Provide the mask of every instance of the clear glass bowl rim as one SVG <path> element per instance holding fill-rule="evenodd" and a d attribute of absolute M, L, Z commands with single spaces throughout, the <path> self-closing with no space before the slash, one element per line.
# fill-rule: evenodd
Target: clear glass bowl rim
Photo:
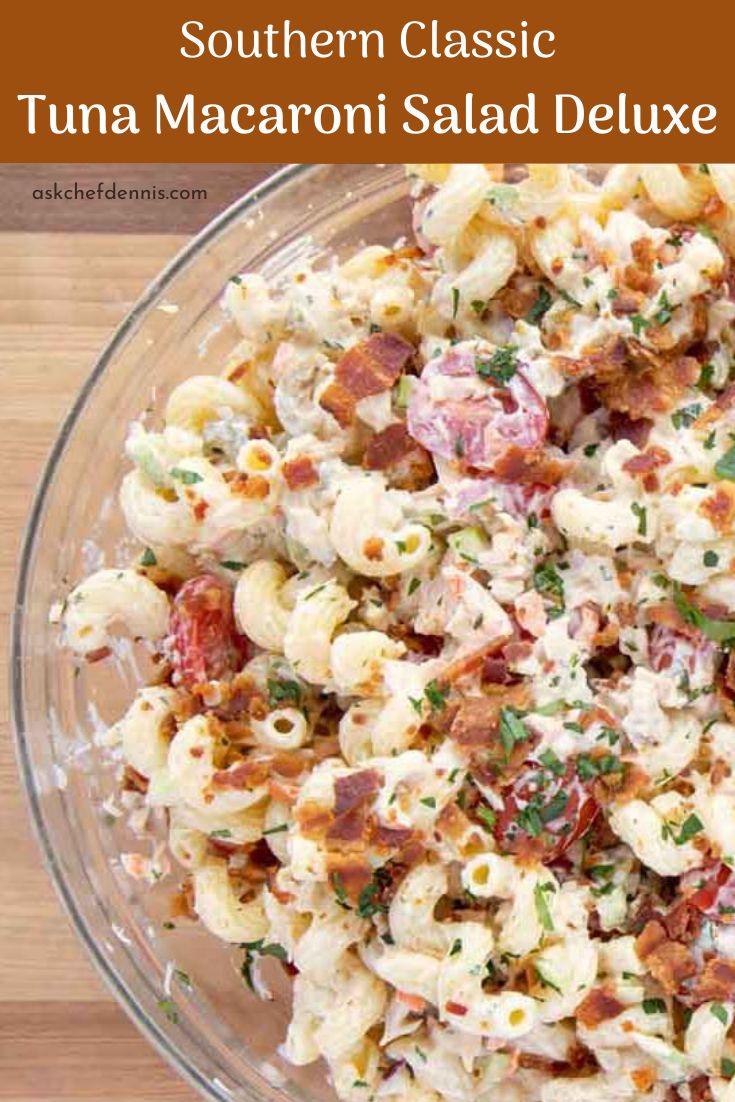
<path fill-rule="evenodd" d="M 225 1098 L 208 1077 L 199 1073 L 172 1041 L 170 1035 L 141 1010 L 132 993 L 117 977 L 107 958 L 101 950 L 78 907 L 56 856 L 55 846 L 45 827 L 26 736 L 23 673 L 23 625 L 34 551 L 41 521 L 57 468 L 66 446 L 85 409 L 97 383 L 151 306 L 185 268 L 215 240 L 262 201 L 283 187 L 306 177 L 315 164 L 287 164 L 247 192 L 211 221 L 184 246 L 146 288 L 111 336 L 77 395 L 57 434 L 45 463 L 34 495 L 19 552 L 19 562 L 11 621 L 9 674 L 10 725 L 27 808 L 45 868 L 76 934 L 99 975 L 116 1000 L 148 1041 L 180 1076 L 203 1095 L 213 1099 Z"/>

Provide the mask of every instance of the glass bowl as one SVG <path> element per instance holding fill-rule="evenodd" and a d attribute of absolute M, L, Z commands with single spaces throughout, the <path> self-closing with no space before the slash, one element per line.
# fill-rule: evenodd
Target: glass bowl
<path fill-rule="evenodd" d="M 146 671 L 133 643 L 122 643 L 115 661 L 81 664 L 58 646 L 58 629 L 49 614 L 76 581 L 103 561 L 108 565 L 126 563 L 132 551 L 117 504 L 117 488 L 125 467 L 123 445 L 129 422 L 148 406 L 158 410 L 172 386 L 190 373 L 217 372 L 239 336 L 222 315 L 218 303 L 229 275 L 248 268 L 273 277 L 306 253 L 344 252 L 365 241 L 390 244 L 409 227 L 408 186 L 399 166 L 351 165 L 297 165 L 285 169 L 234 204 L 190 243 L 147 290 L 103 352 L 61 430 L 39 485 L 21 558 L 11 658 L 13 713 L 19 763 L 41 849 L 61 899 L 87 951 L 118 1000 L 159 1051 L 208 1099 L 296 1099 L 313 1101 L 332 1097 L 321 1065 L 294 1070 L 278 1054 L 289 1017 L 289 982 L 274 960 L 266 977 L 275 992 L 273 1001 L 261 1002 L 244 986 L 235 954 L 205 931 L 185 922 L 170 929 L 170 902 L 177 880 L 175 872 L 151 888 L 123 872 L 120 853 L 150 850 L 153 840 L 141 841 L 105 801 L 117 788 L 98 735 L 122 715 Z"/>

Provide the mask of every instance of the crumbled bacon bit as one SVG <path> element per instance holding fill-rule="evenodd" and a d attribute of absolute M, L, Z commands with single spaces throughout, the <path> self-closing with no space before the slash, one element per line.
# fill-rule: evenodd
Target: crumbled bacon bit
<path fill-rule="evenodd" d="M 639 454 L 632 457 L 623 464 L 623 470 L 633 475 L 645 475 L 671 462 L 671 455 L 665 448 L 658 446 L 652 446 Z"/>
<path fill-rule="evenodd" d="M 568 459 L 546 454 L 537 454 L 517 445 L 510 445 L 495 463 L 494 474 L 499 480 L 516 484 L 536 484 L 546 486 L 556 486 L 570 470 L 571 463 Z"/>
<path fill-rule="evenodd" d="M 706 962 L 703 970 L 691 988 L 691 999 L 697 1003 L 708 1001 L 730 1001 L 735 999 L 735 961 L 719 957 L 714 957 Z"/>
<path fill-rule="evenodd" d="M 609 419 L 609 427 L 610 435 L 616 443 L 620 440 L 628 440 L 637 447 L 645 447 L 654 423 L 647 418 L 630 418 L 627 413 L 622 413 L 618 410 L 610 410 Z"/>
<path fill-rule="evenodd" d="M 194 907 L 194 893 L 191 878 L 187 877 L 182 884 L 179 890 L 171 896 L 169 911 L 172 919 L 185 918 L 191 920 L 196 921 L 198 917 Z"/>
<path fill-rule="evenodd" d="M 85 659 L 87 663 L 92 664 L 103 660 L 110 656 L 112 652 L 111 648 L 108 646 L 104 646 L 85 653 Z"/>
<path fill-rule="evenodd" d="M 648 1092 L 655 1083 L 658 1077 L 655 1069 L 648 1067 L 644 1067 L 631 1071 L 630 1077 L 637 1090 L 643 1093 Z"/>
<path fill-rule="evenodd" d="M 336 816 L 365 804 L 379 792 L 381 784 L 380 774 L 374 769 L 366 769 L 358 772 L 339 777 L 334 781 L 335 799 L 334 809 Z"/>
<path fill-rule="evenodd" d="M 148 789 L 149 783 L 148 779 L 128 764 L 125 766 L 122 784 L 123 791 L 136 791 L 145 794 Z"/>
<path fill-rule="evenodd" d="M 250 500 L 264 500 L 268 495 L 270 491 L 270 483 L 266 478 L 260 475 L 247 475 L 239 472 L 231 480 L 229 485 L 232 493 L 237 496 Z"/>
<path fill-rule="evenodd" d="M 358 903 L 360 893 L 373 881 L 373 870 L 367 857 L 350 853 L 330 852 L 327 856 L 327 869 L 332 883 L 336 891 L 343 891 L 348 900 L 353 903 Z"/>
<path fill-rule="evenodd" d="M 464 1005 L 451 1000 L 450 1000 L 445 1003 L 445 1008 L 448 1013 L 458 1016 L 463 1016 L 467 1014 L 468 1008 Z"/>
<path fill-rule="evenodd" d="M 239 790 L 251 790 L 258 787 L 266 782 L 269 776 L 270 768 L 269 761 L 262 759 L 248 759 L 239 762 L 229 769 L 216 771 L 213 776 L 213 783 L 215 787 Z"/>
<path fill-rule="evenodd" d="M 414 836 L 411 827 L 392 826 L 375 819 L 371 828 L 371 839 L 377 846 L 400 849 L 408 845 Z"/>
<path fill-rule="evenodd" d="M 326 836 L 327 842 L 336 843 L 355 844 L 364 840 L 366 835 L 367 820 L 366 811 L 363 806 L 356 806 L 337 814 L 327 829 Z"/>
<path fill-rule="evenodd" d="M 401 489 L 415 491 L 427 486 L 434 477 L 434 467 L 429 453 L 416 441 L 410 436 L 404 422 L 396 422 L 380 432 L 373 435 L 368 442 L 363 461 L 365 467 L 370 470 L 386 471 L 391 486 Z"/>
<path fill-rule="evenodd" d="M 319 477 L 310 457 L 306 456 L 300 456 L 282 463 L 281 470 L 289 490 L 297 490 L 306 489 L 319 483 Z"/>
<path fill-rule="evenodd" d="M 381 561 L 383 556 L 383 540 L 379 537 L 370 537 L 363 545 L 363 552 L 366 558 L 372 561 Z"/>
<path fill-rule="evenodd" d="M 685 980 L 692 978 L 697 972 L 697 966 L 691 951 L 684 945 L 677 941 L 670 940 L 666 929 L 662 923 L 651 919 L 636 940 L 636 951 L 648 970 L 667 992 L 672 994 L 677 992 Z"/>
<path fill-rule="evenodd" d="M 352 347 L 342 356 L 335 369 L 335 378 L 320 397 L 320 405 L 334 416 L 342 428 L 347 427 L 354 421 L 357 402 L 366 397 L 384 392 L 392 387 L 408 364 L 414 353 L 414 347 L 398 335 L 381 332 L 372 335 Z"/>
<path fill-rule="evenodd" d="M 575 1014 L 578 1020 L 587 1028 L 593 1029 L 603 1022 L 616 1017 L 625 1010 L 625 1005 L 617 999 L 613 993 L 603 987 L 592 989 L 577 1008 Z"/>
<path fill-rule="evenodd" d="M 714 493 L 703 501 L 699 507 L 699 512 L 706 517 L 717 531 L 724 534 L 729 531 L 735 518 L 735 486 L 729 483 L 720 483 L 715 489 Z"/>
<path fill-rule="evenodd" d="M 331 809 L 315 802 L 304 802 L 296 810 L 295 817 L 302 835 L 313 838 L 323 836 L 334 820 L 334 815 Z"/>

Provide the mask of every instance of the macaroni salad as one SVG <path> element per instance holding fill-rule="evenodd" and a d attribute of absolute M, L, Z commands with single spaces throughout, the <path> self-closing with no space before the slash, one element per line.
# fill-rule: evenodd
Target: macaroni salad
<path fill-rule="evenodd" d="M 411 164 L 414 240 L 364 248 L 345 260 L 293 269 L 273 285 L 249 272 L 229 279 L 222 304 L 243 335 L 221 375 L 189 377 L 169 394 L 162 419 L 145 418 L 131 427 L 119 504 L 142 551 L 128 567 L 101 569 L 72 589 L 63 609 L 63 642 L 90 662 L 107 658 L 117 629 L 148 642 L 159 672 L 108 734 L 126 762 L 123 785 L 166 814 L 169 851 L 181 873 L 177 909 L 244 953 L 244 976 L 262 991 L 261 960 L 275 956 L 293 976 L 293 1013 L 281 1053 L 296 1066 L 324 1059 L 336 1094 L 345 1102 L 395 1097 L 409 1102 L 628 1099 L 735 1102 L 735 521 L 735 165 L 616 165 L 598 183 L 567 165 Z M 154 880 L 160 870 L 127 854 L 129 875 Z"/>

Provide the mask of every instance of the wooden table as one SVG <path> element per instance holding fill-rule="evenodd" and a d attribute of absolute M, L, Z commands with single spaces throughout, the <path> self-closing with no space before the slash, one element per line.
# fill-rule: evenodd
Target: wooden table
<path fill-rule="evenodd" d="M 49 232 L 49 212 L 39 219 L 47 232 L 31 232 L 39 223 L 38 209 L 26 193 L 36 179 L 99 179 L 137 180 L 166 179 L 165 169 L 176 168 L 176 180 L 199 179 L 217 199 L 199 206 L 201 223 L 239 192 L 264 176 L 272 166 L 5 166 L 0 167 L 0 227 L 23 232 L 0 232 L 0 375 L 3 398 L 0 408 L 0 467 L 3 483 L 3 504 L 0 510 L 0 650 L 6 648 L 18 548 L 35 483 L 59 423 L 108 336 L 146 284 L 194 230 L 191 207 L 174 202 L 157 204 L 165 234 L 136 233 L 136 204 L 100 204 L 92 217 L 82 206 L 58 215 L 66 233 Z M 151 1049 L 112 1000 L 87 961 L 55 897 L 30 831 L 7 727 L 7 676 L 0 681 L 0 714 L 4 719 L 0 744 L 0 1100 L 11 1102 L 155 1102 L 194 1102 L 194 1094 Z M 149 229 L 147 206 L 137 223 Z M 100 232 L 87 233 L 91 217 Z"/>

